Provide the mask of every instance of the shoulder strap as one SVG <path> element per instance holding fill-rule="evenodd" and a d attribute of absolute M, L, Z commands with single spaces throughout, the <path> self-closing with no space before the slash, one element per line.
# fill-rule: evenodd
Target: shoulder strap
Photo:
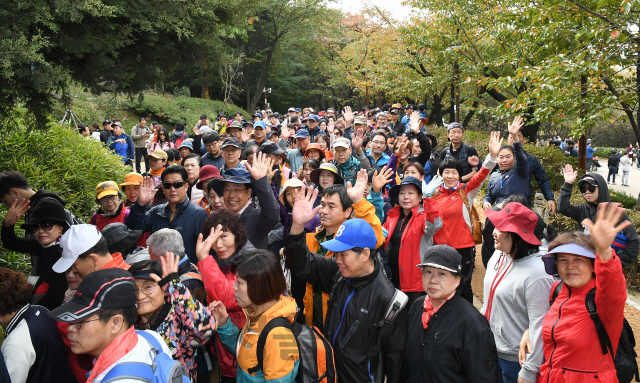
<path fill-rule="evenodd" d="M 101 382 L 104 383 L 108 383 L 120 380 L 128 379 L 129 380 L 135 380 L 147 383 L 154 383 L 154 375 L 152 366 L 143 363 L 131 362 L 124 362 L 113 367 L 104 377 Z"/>
<path fill-rule="evenodd" d="M 277 317 L 270 320 L 265 326 L 262 330 L 259 336 L 256 348 L 256 353 L 258 364 L 248 370 L 249 374 L 253 374 L 260 370 L 263 370 L 264 346 L 265 347 L 267 338 L 271 330 L 277 327 L 283 327 L 289 329 L 293 334 L 293 329 L 291 324 L 287 318 L 281 317 Z"/>
<path fill-rule="evenodd" d="M 593 322 L 594 322 L 598 336 L 601 346 L 603 355 L 610 353 L 613 359 L 614 353 L 610 339 L 602 322 L 598 315 L 595 300 L 595 296 L 596 288 L 592 288 L 587 294 L 585 300 L 586 307 Z"/>
<path fill-rule="evenodd" d="M 382 321 L 375 325 L 379 327 L 378 346 L 378 364 L 377 373 L 375 377 L 375 383 L 382 383 L 383 368 L 383 364 L 382 340 L 387 331 L 397 316 L 398 312 L 404 308 L 408 301 L 408 296 L 403 292 L 397 289 L 396 288 L 394 295 L 391 300 L 384 317 Z"/>
<path fill-rule="evenodd" d="M 158 353 L 162 352 L 162 348 L 160 344 L 156 338 L 154 336 L 147 332 L 142 330 L 137 330 L 136 333 L 141 336 L 149 343 L 151 347 L 157 349 Z"/>
<path fill-rule="evenodd" d="M 553 291 L 552 296 L 550 300 L 550 306 L 554 303 L 558 296 L 562 288 L 563 284 L 563 282 L 561 281 L 555 284 Z"/>

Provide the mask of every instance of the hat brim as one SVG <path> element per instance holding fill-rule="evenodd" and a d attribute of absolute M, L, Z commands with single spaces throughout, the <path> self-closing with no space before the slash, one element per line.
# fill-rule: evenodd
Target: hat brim
<path fill-rule="evenodd" d="M 44 218 L 39 218 L 27 224 L 27 223 L 20 225 L 20 228 L 26 231 L 27 231 L 33 228 L 39 224 L 40 222 L 49 221 L 59 225 L 67 229 L 69 228 L 69 224 L 65 221 L 58 220 L 46 218 L 42 217 Z"/>
<path fill-rule="evenodd" d="M 319 244 L 326 249 L 335 253 L 338 252 L 342 252 L 354 248 L 355 246 L 344 243 L 336 239 L 333 239 Z"/>
<path fill-rule="evenodd" d="M 510 232 L 514 233 L 522 238 L 526 242 L 533 245 L 540 246 L 541 242 L 535 235 L 535 228 L 525 233 L 522 228 L 519 229 L 512 226 L 511 222 L 509 220 L 503 212 L 503 210 L 497 211 L 489 209 L 485 209 L 485 215 L 497 229 L 503 232 Z"/>
<path fill-rule="evenodd" d="M 545 271 L 550 275 L 557 275 L 558 273 L 556 262 L 556 256 L 561 253 L 566 254 L 570 254 L 592 259 L 596 259 L 596 254 L 581 246 L 575 243 L 571 243 L 559 246 L 549 251 L 541 257 L 545 265 Z"/>
<path fill-rule="evenodd" d="M 69 323 L 76 323 L 83 320 L 88 318 L 100 312 L 102 309 L 97 307 L 93 307 L 82 305 L 72 301 L 69 301 L 61 306 L 47 313 L 58 322 Z"/>
<path fill-rule="evenodd" d="M 52 266 L 52 270 L 57 273 L 62 274 L 60 273 L 65 273 L 74 263 L 77 258 L 62 258 L 62 257 Z"/>
<path fill-rule="evenodd" d="M 118 252 L 122 253 L 128 249 L 134 246 L 142 235 L 144 231 L 140 230 L 131 230 L 128 236 L 123 238 L 116 243 L 109 246 L 110 250 L 112 253 Z M 116 250 L 112 251 L 111 250 Z"/>
<path fill-rule="evenodd" d="M 151 280 L 155 281 L 155 279 L 151 276 L 152 274 L 157 276 L 157 272 L 155 270 L 149 269 L 145 269 L 143 270 L 139 270 L 137 271 L 132 275 L 134 279 L 140 279 Z"/>
<path fill-rule="evenodd" d="M 320 168 L 313 170 L 310 174 L 310 178 L 313 183 L 317 186 L 320 187 L 319 182 L 319 177 L 320 171 L 325 170 L 330 171 L 334 176 L 334 185 L 344 185 L 344 178 L 337 173 L 332 170 L 333 169 Z"/>
<path fill-rule="evenodd" d="M 420 263 L 422 264 L 418 264 L 416 267 L 420 268 L 431 267 L 437 268 L 439 269 L 448 271 L 454 274 L 458 275 L 460 274 L 459 272 L 444 266 L 434 263 Z"/>
<path fill-rule="evenodd" d="M 117 190 L 106 190 L 97 195 L 97 198 L 98 200 L 106 196 L 114 195 L 118 195 L 119 191 Z"/>
<path fill-rule="evenodd" d="M 251 188 L 251 181 L 245 179 L 241 177 L 234 177 L 236 176 L 225 179 L 224 179 L 219 182 L 214 183 L 212 187 L 217 194 L 221 196 L 223 195 L 224 184 L 227 183 L 242 184 L 249 185 Z"/>
<path fill-rule="evenodd" d="M 120 188 L 122 188 L 126 186 L 138 186 L 141 184 L 137 183 L 131 182 L 125 182 L 127 183 L 123 183 L 119 184 Z M 139 181 L 142 182 L 142 181 L 143 180 Z"/>
<path fill-rule="evenodd" d="M 388 195 L 389 195 L 389 199 L 392 203 L 397 203 L 398 201 L 398 197 L 400 190 L 402 186 L 412 186 L 416 188 L 419 194 L 421 201 L 422 199 L 422 188 L 417 186 L 418 185 L 410 184 L 397 184 L 390 188 Z"/>
<path fill-rule="evenodd" d="M 147 159 L 155 158 L 156 159 L 165 160 L 165 162 L 168 158 L 169 157 L 165 158 L 158 157 L 152 154 L 150 154 L 145 157 Z"/>
<path fill-rule="evenodd" d="M 236 144 L 228 144 L 221 146 L 221 148 L 219 149 L 223 149 L 227 147 L 232 146 L 238 149 L 240 149 L 240 146 Z"/>
<path fill-rule="evenodd" d="M 221 176 L 211 176 L 211 177 L 201 180 L 197 183 L 196 188 L 200 190 L 205 190 L 205 187 L 202 185 L 206 185 L 206 184 L 214 179 L 218 179 L 222 180 L 224 178 Z"/>

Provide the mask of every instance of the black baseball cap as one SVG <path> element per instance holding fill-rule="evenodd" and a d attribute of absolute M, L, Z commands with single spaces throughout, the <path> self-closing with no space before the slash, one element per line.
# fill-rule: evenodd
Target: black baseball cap
<path fill-rule="evenodd" d="M 105 125 L 111 124 L 111 121 L 107 120 L 104 120 L 102 123 L 103 127 Z"/>
<path fill-rule="evenodd" d="M 227 137 L 223 142 L 221 146 L 221 149 L 223 149 L 228 146 L 233 146 L 239 149 L 240 149 L 240 144 L 237 138 L 233 137 Z"/>
<path fill-rule="evenodd" d="M 80 284 L 71 301 L 49 312 L 49 315 L 57 321 L 65 323 L 75 323 L 88 318 L 96 314 L 105 309 L 119 309 L 133 307 L 137 301 L 134 278 L 128 271 L 117 268 L 110 268 L 96 271 L 87 275 Z"/>
<path fill-rule="evenodd" d="M 418 268 L 432 267 L 448 271 L 452 273 L 460 275 L 462 270 L 461 269 L 462 263 L 461 256 L 457 250 L 447 245 L 435 245 L 428 249 L 422 257 L 422 263 L 417 265 Z"/>
<path fill-rule="evenodd" d="M 274 142 L 270 141 L 266 141 L 260 146 L 260 151 L 265 154 L 270 154 L 281 155 L 285 152 Z"/>

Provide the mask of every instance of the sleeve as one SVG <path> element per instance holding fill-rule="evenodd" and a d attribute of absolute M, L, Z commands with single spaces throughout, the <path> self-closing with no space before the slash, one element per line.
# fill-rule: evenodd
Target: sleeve
<path fill-rule="evenodd" d="M 354 153 L 354 157 L 360 162 L 360 169 L 364 169 L 367 170 L 371 169 L 371 164 L 369 159 L 367 158 L 364 150 L 362 150 L 360 154 L 356 153 Z"/>
<path fill-rule="evenodd" d="M 620 259 L 614 252 L 614 256 L 607 262 L 601 262 L 597 256 L 595 261 L 596 287 L 596 291 L 595 298 L 597 311 L 606 329 L 610 336 L 614 350 L 617 349 L 617 345 L 622 327 L 624 315 L 624 309 L 627 296 L 626 287 L 626 280 L 624 276 Z"/>
<path fill-rule="evenodd" d="M 524 178 L 529 178 L 529 172 L 528 161 L 526 156 L 521 142 L 519 143 L 514 143 L 515 160 L 516 162 L 515 166 L 519 175 Z"/>
<path fill-rule="evenodd" d="M 523 379 L 530 382 L 535 382 L 544 358 L 544 349 L 542 339 L 542 328 L 543 320 L 549 310 L 549 302 L 548 298 L 553 284 L 553 279 L 550 277 L 544 277 L 535 281 L 525 288 L 525 297 L 526 311 L 528 315 L 530 336 L 533 352 L 527 356 L 526 362 L 523 362 L 519 375 Z"/>
<path fill-rule="evenodd" d="M 421 164 L 424 167 L 427 161 L 429 161 L 431 155 L 432 149 L 430 141 L 427 137 L 423 132 L 419 132 L 416 137 L 419 143 L 421 151 L 418 155 L 417 162 Z"/>
<path fill-rule="evenodd" d="M 201 142 L 202 135 L 194 135 L 194 139 L 193 143 L 194 151 L 196 154 L 203 155 L 207 153 L 202 153 L 201 146 L 202 146 Z"/>
<path fill-rule="evenodd" d="M 531 166 L 531 171 L 538 184 L 541 191 L 547 201 L 555 201 L 555 196 L 553 192 L 549 181 L 543 168 L 539 162 L 536 158 L 532 156 L 528 166 Z"/>
<path fill-rule="evenodd" d="M 127 157 L 130 159 L 134 159 L 135 155 L 135 148 L 133 142 L 133 141 L 130 136 L 126 136 L 127 148 Z"/>
<path fill-rule="evenodd" d="M 18 324 L 10 336 L 4 340 L 1 348 L 10 378 L 12 383 L 26 383 L 29 372 L 36 360 L 36 353 L 32 343 L 29 329 L 27 324 L 24 322 Z"/>
<path fill-rule="evenodd" d="M 280 220 L 280 210 L 276 198 L 274 197 L 274 193 L 267 180 L 267 176 L 265 176 L 260 179 L 251 182 L 259 202 L 260 210 L 259 224 L 256 226 L 257 236 L 266 238 L 269 233 Z"/>
<path fill-rule="evenodd" d="M 382 343 L 383 350 L 384 372 L 386 376 L 386 381 L 389 383 L 401 382 L 401 369 L 403 357 L 403 353 L 407 335 L 408 308 L 405 306 L 397 315 L 396 319 L 386 333 Z"/>
<path fill-rule="evenodd" d="M 198 262 L 198 268 L 202 277 L 204 286 L 210 301 L 216 300 L 221 301 L 228 310 L 237 309 L 238 307 L 237 303 L 234 297 L 233 283 L 227 279 L 220 269 L 217 263 L 211 255 L 206 258 Z"/>
<path fill-rule="evenodd" d="M 131 131 L 131 135 L 132 139 L 133 139 L 137 140 L 142 138 L 142 134 L 135 134 L 137 126 L 135 127 L 133 127 Z"/>
<path fill-rule="evenodd" d="M 382 231 L 381 220 L 377 217 L 375 208 L 370 202 L 363 198 L 361 201 L 352 205 L 356 217 L 363 219 L 369 223 L 372 227 L 376 235 L 377 242 L 376 243 L 376 248 L 379 248 L 384 242 L 384 237 Z"/>
<path fill-rule="evenodd" d="M 137 201 L 129 207 L 130 212 L 126 222 L 127 227 L 131 230 L 143 230 L 143 232 L 151 232 L 152 226 L 151 221 L 150 214 L 152 210 L 146 212 L 144 207 L 139 205 Z"/>
<path fill-rule="evenodd" d="M 460 355 L 464 371 L 473 371 L 473 383 L 493 383 L 499 381 L 498 362 L 498 357 L 494 337 L 488 325 L 481 323 L 468 323 L 464 328 L 464 343 Z M 485 318 L 478 318 L 478 322 Z"/>
<path fill-rule="evenodd" d="M 489 202 L 492 206 L 495 200 L 495 196 L 493 194 L 495 189 L 491 187 L 493 183 L 498 181 L 501 176 L 498 172 L 495 172 L 495 177 L 492 175 L 487 186 L 487 192 L 485 197 L 482 202 Z"/>
<path fill-rule="evenodd" d="M 621 231 L 627 239 L 627 247 L 622 251 L 618 254 L 623 267 L 626 267 L 636 262 L 640 248 L 640 240 L 633 224 L 632 224 Z"/>
<path fill-rule="evenodd" d="M 388 185 L 389 188 L 395 186 L 397 183 L 398 175 L 397 177 L 398 158 L 395 154 L 395 151 L 390 157 L 389 162 L 388 160 L 387 168 L 393 170 L 393 176 L 391 181 Z"/>
<path fill-rule="evenodd" d="M 107 142 L 107 146 L 111 149 L 115 149 L 117 142 L 116 144 L 115 139 L 114 141 L 115 136 L 111 135 L 108 140 Z"/>
<path fill-rule="evenodd" d="M 288 234 L 285 239 L 285 244 L 284 251 L 287 258 L 292 260 L 293 272 L 295 276 L 320 289 L 325 293 L 329 294 L 333 285 L 333 277 L 338 271 L 338 267 L 333 257 L 329 258 L 322 257 L 309 251 L 306 242 L 306 234 L 302 233 L 297 235 Z"/>
<path fill-rule="evenodd" d="M 215 320 L 208 308 L 192 297 L 188 289 L 180 282 L 178 273 L 172 273 L 158 283 L 163 289 L 165 295 L 165 299 L 170 302 L 179 318 L 182 325 L 188 328 L 189 344 L 193 346 L 194 341 L 201 345 L 207 342 L 211 337 L 216 326 Z"/>
<path fill-rule="evenodd" d="M 384 219 L 384 200 L 382 196 L 382 191 L 375 193 L 372 189 L 367 197 L 367 201 L 368 201 L 374 206 L 376 215 L 380 221 L 381 223 Z"/>
<path fill-rule="evenodd" d="M 570 201 L 572 193 L 573 185 L 565 182 L 561 188 L 559 199 L 557 208 L 558 212 L 573 219 L 577 221 L 581 219 L 581 207 L 577 206 L 571 205 Z"/>
<path fill-rule="evenodd" d="M 30 253 L 37 252 L 43 248 L 34 240 L 30 240 L 25 238 L 19 237 L 15 234 L 15 226 L 10 226 L 8 227 L 1 223 L 2 227 L 0 234 L 0 238 L 2 242 L 2 246 L 7 249 L 11 251 L 19 252 L 24 253 Z"/>
<path fill-rule="evenodd" d="M 217 333 L 222 343 L 235 358 L 236 355 L 236 346 L 238 337 L 240 334 L 240 330 L 232 322 L 229 317 L 226 324 L 222 326 L 217 328 Z"/>
<path fill-rule="evenodd" d="M 295 338 L 293 334 L 289 329 L 281 327 L 277 327 L 269 332 L 265 344 L 265 350 L 271 350 L 271 352 L 264 352 L 263 365 L 263 371 L 265 382 L 282 383 L 287 383 L 295 381 L 294 370 L 299 359 L 299 352 Z"/>

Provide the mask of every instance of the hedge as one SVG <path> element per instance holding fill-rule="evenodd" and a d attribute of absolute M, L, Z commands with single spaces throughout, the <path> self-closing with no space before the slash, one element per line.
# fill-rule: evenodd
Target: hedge
<path fill-rule="evenodd" d="M 66 208 L 87 222 L 97 209 L 95 202 L 95 187 L 101 182 L 107 180 L 122 182 L 126 174 L 130 172 L 131 168 L 124 166 L 120 158 L 97 141 L 85 138 L 76 131 L 55 124 L 47 129 L 30 131 L 19 128 L 0 131 L 0 171 L 14 170 L 24 174 L 34 189 L 44 189 L 59 193 L 67 202 Z M 27 255 L 10 252 L 0 247 L 0 267 L 10 267 L 27 272 L 31 268 Z M 3 219 L 7 208 L 3 205 L 0 209 L 0 215 Z"/>

